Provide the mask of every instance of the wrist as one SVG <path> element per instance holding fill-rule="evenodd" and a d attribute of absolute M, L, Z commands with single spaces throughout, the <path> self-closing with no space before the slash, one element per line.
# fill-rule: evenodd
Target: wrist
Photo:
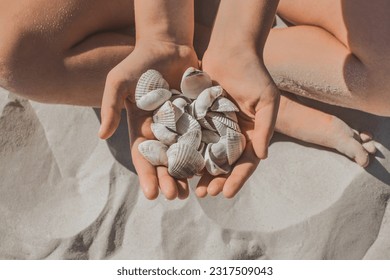
<path fill-rule="evenodd" d="M 188 34 L 181 34 L 181 32 L 177 32 L 174 30 L 169 30 L 169 28 L 161 27 L 162 26 L 154 28 L 151 30 L 144 30 L 141 32 L 137 31 L 136 34 L 136 42 L 141 41 L 160 42 L 174 45 L 191 46 L 193 45 L 193 38 L 192 36 L 188 36 Z"/>
<path fill-rule="evenodd" d="M 239 44 L 235 42 L 225 43 L 219 41 L 215 43 L 211 42 L 210 43 L 205 53 L 204 59 L 214 61 L 223 65 L 227 62 L 233 59 L 235 60 L 240 59 L 246 61 L 249 59 L 245 59 L 248 57 L 252 59 L 256 58 L 257 62 L 263 63 L 263 58 L 261 53 L 259 54 L 256 48 L 256 45 L 251 43 L 243 43 L 239 42 Z"/>

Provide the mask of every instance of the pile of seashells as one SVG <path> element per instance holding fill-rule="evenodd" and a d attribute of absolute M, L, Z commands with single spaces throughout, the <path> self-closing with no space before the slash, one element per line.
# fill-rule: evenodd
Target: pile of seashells
<path fill-rule="evenodd" d="M 154 111 L 151 129 L 157 140 L 148 140 L 141 143 L 138 148 L 141 154 L 154 166 L 166 166 L 170 175 L 176 178 L 189 178 L 203 173 L 205 167 L 211 175 L 227 174 L 233 165 L 241 155 L 245 147 L 246 140 L 239 127 L 236 114 L 239 110 L 235 104 L 223 96 L 225 91 L 219 86 L 212 86 L 212 81 L 208 74 L 200 70 L 191 67 L 184 72 L 180 87 L 182 92 L 170 88 L 168 83 L 157 70 L 149 70 L 142 75 L 138 81 L 135 93 L 136 104 L 138 108 L 148 111 Z"/>

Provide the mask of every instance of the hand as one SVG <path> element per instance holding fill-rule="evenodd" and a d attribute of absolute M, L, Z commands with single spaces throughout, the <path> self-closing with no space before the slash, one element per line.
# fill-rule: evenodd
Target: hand
<path fill-rule="evenodd" d="M 230 198 L 236 195 L 246 181 L 255 170 L 261 159 L 265 159 L 267 156 L 269 143 L 273 134 L 279 103 L 280 93 L 261 60 L 255 51 L 249 51 L 242 48 L 236 52 L 207 50 L 202 61 L 202 68 L 219 84 L 226 90 L 230 99 L 236 103 L 240 110 L 238 117 L 240 127 L 247 140 L 247 145 L 242 155 L 235 165 L 230 174 L 216 177 L 208 175 L 203 176 L 199 182 L 196 192 L 198 196 L 202 197 L 208 194 L 213 195 L 217 195 L 222 191 L 224 196 Z"/>
<path fill-rule="evenodd" d="M 198 67 L 198 62 L 196 54 L 192 47 L 184 46 L 178 46 L 172 43 L 145 41 L 138 41 L 133 52 L 109 73 L 107 79 L 102 102 L 101 115 L 102 123 L 99 132 L 99 136 L 103 139 L 109 138 L 115 131 L 119 124 L 121 110 L 125 107 L 127 111 L 129 127 L 129 132 L 133 162 L 139 176 L 140 184 L 147 199 L 155 199 L 159 193 L 159 187 L 167 199 L 173 199 L 177 197 L 182 199 L 187 197 L 189 192 L 188 183 L 186 180 L 176 180 L 169 175 L 166 167 L 154 167 L 138 152 L 138 145 L 142 142 L 148 139 L 154 139 L 150 126 L 152 119 L 152 112 L 142 111 L 135 106 L 134 93 L 138 79 L 143 73 L 149 69 L 154 69 L 160 72 L 168 82 L 172 88 L 179 88 L 180 81 L 183 73 L 189 66 Z"/>

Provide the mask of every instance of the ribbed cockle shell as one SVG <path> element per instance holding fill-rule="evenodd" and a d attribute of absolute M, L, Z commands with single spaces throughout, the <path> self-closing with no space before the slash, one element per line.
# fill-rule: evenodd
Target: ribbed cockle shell
<path fill-rule="evenodd" d="M 238 132 L 241 132 L 240 128 L 237 122 L 227 117 L 222 113 L 213 112 L 209 112 L 207 115 L 206 120 L 209 120 L 213 125 L 216 129 L 220 136 L 226 135 L 226 131 L 228 127 Z"/>
<path fill-rule="evenodd" d="M 168 147 L 159 141 L 155 140 L 147 140 L 139 144 L 138 149 L 145 159 L 146 159 L 154 166 L 167 166 L 168 164 L 168 160 L 167 153 Z"/>
<path fill-rule="evenodd" d="M 203 129 L 202 132 L 202 139 L 201 137 L 202 142 L 206 143 L 207 144 L 211 143 L 215 143 L 219 142 L 220 138 L 219 134 L 213 131 L 205 129 Z"/>
<path fill-rule="evenodd" d="M 176 130 L 176 122 L 178 119 L 177 115 L 177 111 L 173 104 L 170 101 L 166 101 L 159 109 L 154 112 L 153 116 L 153 120 L 155 123 L 159 123 L 174 131 Z"/>
<path fill-rule="evenodd" d="M 182 135 L 192 130 L 201 130 L 201 128 L 199 124 L 190 114 L 186 113 L 184 113 L 179 119 L 176 124 L 176 129 L 175 131 Z"/>
<path fill-rule="evenodd" d="M 232 165 L 239 159 L 243 152 L 245 148 L 246 144 L 246 140 L 245 136 L 241 133 L 229 128 L 228 127 L 226 135 L 221 137 L 221 141 L 226 141 L 226 145 L 228 164 Z"/>
<path fill-rule="evenodd" d="M 211 107 L 213 103 L 217 98 L 223 94 L 223 90 L 222 87 L 218 86 L 214 86 L 206 89 L 203 91 L 201 93 L 191 106 L 194 106 L 194 109 L 193 109 L 196 119 L 200 119 L 205 117 L 209 108 Z"/>
<path fill-rule="evenodd" d="M 169 90 L 169 84 L 157 70 L 150 69 L 143 74 L 142 74 L 137 83 L 135 93 L 135 99 L 138 100 L 143 96 L 153 90 L 161 88 Z"/>
<path fill-rule="evenodd" d="M 203 90 L 212 86 L 212 81 L 209 75 L 206 73 L 202 71 L 192 67 L 190 67 L 184 72 L 181 83 L 181 90 L 183 94 L 187 97 L 192 99 L 196 99 L 198 96 Z"/>
<path fill-rule="evenodd" d="M 151 125 L 151 129 L 153 133 L 157 140 L 166 145 L 169 146 L 177 142 L 179 135 L 174 132 L 166 127 L 165 125 L 158 123 L 152 123 Z"/>
<path fill-rule="evenodd" d="M 211 111 L 220 112 L 239 112 L 239 110 L 237 106 L 231 101 L 227 98 L 223 97 L 218 97 L 214 102 L 210 108 Z"/>
<path fill-rule="evenodd" d="M 198 150 L 199 147 L 201 142 L 202 137 L 202 133 L 201 130 L 195 129 L 196 130 L 191 130 L 179 137 L 177 141 L 179 143 L 183 143 L 183 144 L 191 146 Z"/>
<path fill-rule="evenodd" d="M 175 143 L 169 148 L 167 152 L 168 162 L 168 171 L 170 175 L 176 178 L 188 178 L 193 176 L 199 173 L 204 168 L 205 164 L 204 159 L 202 156 L 195 148 L 182 143 Z"/>
<path fill-rule="evenodd" d="M 155 89 L 145 94 L 141 97 L 140 98 L 136 98 L 136 103 L 137 107 L 143 110 L 148 111 L 152 111 L 156 109 L 161 106 L 165 102 L 170 99 L 171 95 L 172 95 L 170 91 L 166 89 L 160 88 L 159 89 Z"/>
<path fill-rule="evenodd" d="M 214 158 L 216 157 L 212 154 L 212 149 L 211 149 L 214 144 L 208 144 L 205 151 L 205 157 L 204 155 L 205 161 L 205 166 L 209 174 L 215 176 L 229 173 L 232 167 L 228 165 L 227 160 L 224 162 L 223 163 L 221 159 Z"/>

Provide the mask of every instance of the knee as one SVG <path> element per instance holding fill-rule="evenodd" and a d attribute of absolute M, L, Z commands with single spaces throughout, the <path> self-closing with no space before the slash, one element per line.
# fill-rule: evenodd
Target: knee
<path fill-rule="evenodd" d="M 355 54 L 349 56 L 346 60 L 344 66 L 344 79 L 352 96 L 357 104 L 355 108 L 375 115 L 390 117 L 390 81 L 388 75 L 390 72 L 390 63 L 389 58 L 384 56 L 380 58 L 373 56 L 369 59 L 370 55 L 366 52 L 367 57 L 366 60 L 359 59 L 359 57 Z"/>
<path fill-rule="evenodd" d="M 2 38 L 0 42 L 0 86 L 29 99 L 40 101 L 40 91 L 45 89 L 48 84 L 48 81 L 53 73 L 53 65 L 54 61 L 58 60 L 54 55 L 53 46 L 39 34 L 30 31 L 21 25 L 17 26 L 16 25 L 9 28 L 0 28 L 0 38 Z"/>

